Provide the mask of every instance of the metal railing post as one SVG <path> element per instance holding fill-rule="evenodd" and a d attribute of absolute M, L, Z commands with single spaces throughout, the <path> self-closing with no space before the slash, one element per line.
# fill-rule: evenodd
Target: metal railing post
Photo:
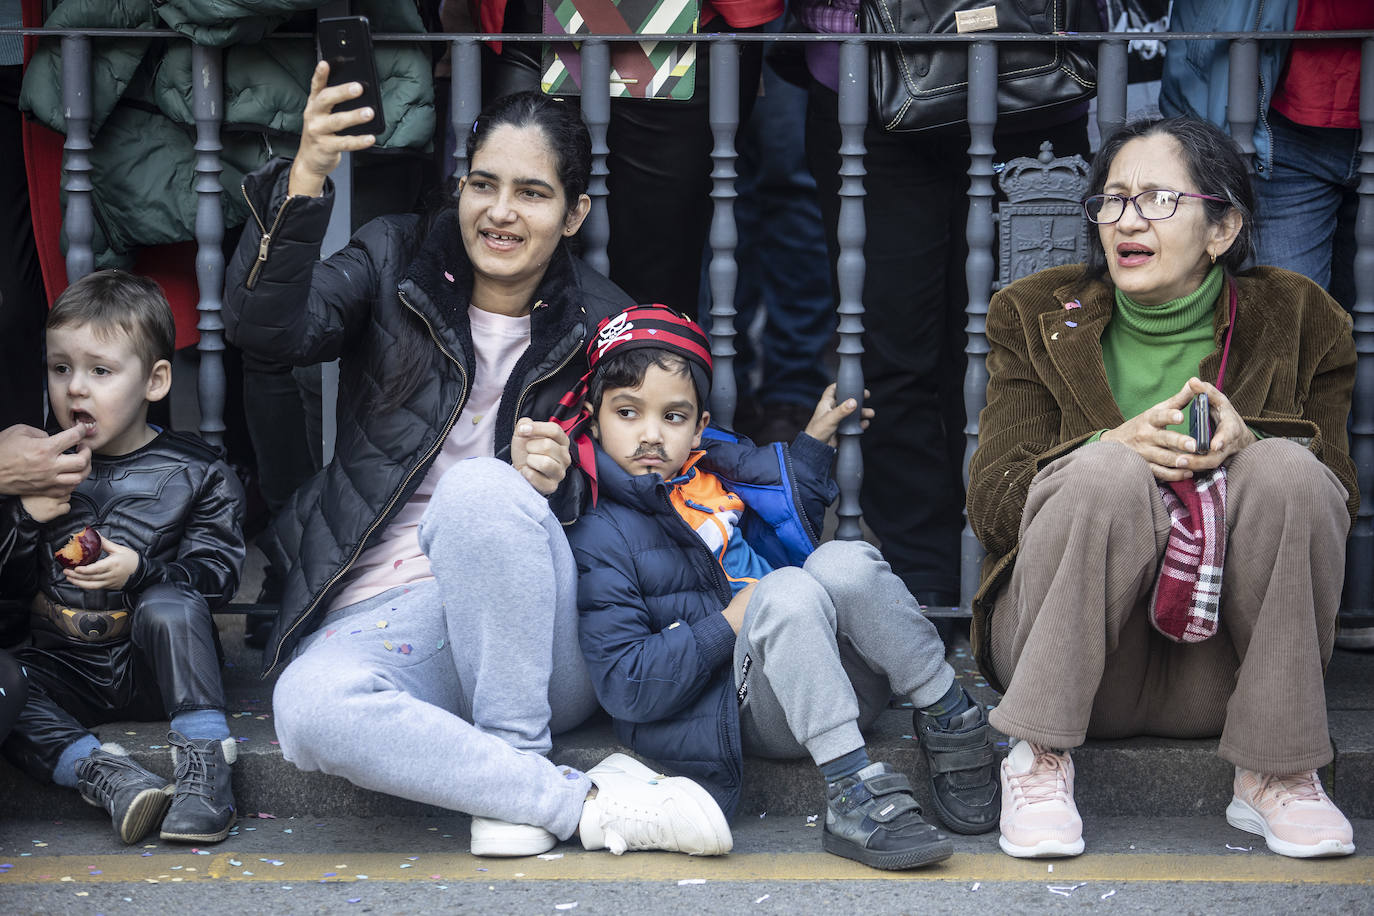
<path fill-rule="evenodd" d="M 1361 87 L 1359 114 L 1361 129 L 1358 195 L 1359 200 L 1355 230 L 1356 251 L 1354 263 L 1355 299 L 1352 309 L 1357 360 L 1355 385 L 1353 397 L 1351 454 L 1356 465 L 1361 504 L 1347 544 L 1345 609 L 1365 616 L 1374 613 L 1374 39 L 1365 39 L 1362 44 Z"/>
<path fill-rule="evenodd" d="M 1098 49 L 1098 77 L 1097 118 L 1099 135 L 1104 141 L 1125 124 L 1127 117 L 1127 44 L 1123 39 L 1100 42 Z"/>
<path fill-rule="evenodd" d="M 964 481 L 967 489 L 969 462 L 978 445 L 980 412 L 986 402 L 987 370 L 986 320 L 995 267 L 993 248 L 995 241 L 992 206 L 995 194 L 993 160 L 995 153 L 994 134 L 997 118 L 997 79 L 998 53 L 996 45 L 990 42 L 975 42 L 968 47 L 968 119 L 970 134 L 968 175 L 970 180 L 966 236 L 968 247 L 966 282 L 969 299 L 967 307 L 967 364 L 964 382 L 967 442 L 964 459 Z M 960 607 L 970 609 L 979 584 L 984 551 L 966 518 L 961 540 L 960 571 Z"/>
<path fill-rule="evenodd" d="M 222 310 L 225 265 L 222 247 L 224 228 L 221 175 L 222 170 L 220 129 L 223 116 L 222 49 L 192 45 L 193 114 L 196 125 L 195 161 L 197 205 L 195 221 L 196 253 L 195 268 L 198 288 L 199 342 L 198 397 L 200 416 L 199 433 L 210 443 L 222 446 L 225 429 L 224 415 L 227 390 L 223 354 L 225 349 Z"/>
<path fill-rule="evenodd" d="M 868 120 L 868 46 L 852 38 L 841 43 L 839 54 L 838 112 L 840 135 L 840 201 L 837 231 L 839 251 L 836 272 L 839 295 L 837 332 L 839 336 L 836 402 L 854 398 L 862 407 L 864 387 L 862 364 L 863 334 L 866 226 L 864 208 L 865 147 L 864 136 Z M 837 538 L 847 540 L 862 539 L 860 495 L 863 474 L 860 409 L 845 419 L 839 427 L 836 478 L 839 489 Z"/>
<path fill-rule="evenodd" d="M 603 41 L 586 41 L 581 46 L 582 79 L 581 111 L 591 137 L 592 163 L 588 191 L 592 207 L 580 232 L 583 243 L 583 256 L 589 265 L 607 277 L 610 273 L 608 246 L 610 234 L 608 207 L 608 130 L 610 118 L 610 45 Z"/>
<path fill-rule="evenodd" d="M 735 251 L 738 241 L 734 204 L 738 196 L 734 183 L 737 177 L 735 140 L 739 124 L 739 51 L 734 41 L 715 41 L 710 46 L 710 78 L 709 121 L 714 142 L 711 157 L 713 162 L 711 199 L 715 202 L 708 240 L 713 254 L 708 268 L 711 293 L 711 351 L 714 368 L 711 407 L 713 421 L 728 428 L 733 427 L 737 396 L 734 368 L 735 346 L 735 296 L 738 273 Z"/>
<path fill-rule="evenodd" d="M 481 108 L 481 70 L 480 43 L 470 39 L 459 39 L 451 42 L 450 59 L 452 63 L 450 82 L 450 119 L 455 135 L 453 174 L 460 177 L 466 176 L 469 166 L 467 155 L 467 142 Z"/>
<path fill-rule="evenodd" d="M 1259 113 L 1258 93 L 1259 85 L 1258 56 L 1258 43 L 1251 39 L 1238 39 L 1229 44 L 1229 90 L 1227 106 L 1227 119 L 1231 135 L 1241 150 L 1246 163 L 1252 162 L 1255 151 L 1253 136 Z"/>
<path fill-rule="evenodd" d="M 94 232 L 92 165 L 90 154 L 92 147 L 90 131 L 92 114 L 91 42 L 86 36 L 64 36 L 61 41 L 62 53 L 63 104 L 66 124 L 64 147 L 64 188 L 67 198 L 63 227 L 67 237 L 66 271 L 68 283 L 74 282 L 92 271 L 94 267 L 92 244 Z"/>

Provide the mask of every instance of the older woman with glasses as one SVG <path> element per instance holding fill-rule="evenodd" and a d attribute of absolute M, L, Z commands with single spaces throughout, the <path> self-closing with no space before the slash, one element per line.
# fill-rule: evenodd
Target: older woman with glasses
<path fill-rule="evenodd" d="M 973 637 L 981 668 L 1005 694 L 990 723 L 1016 740 L 1002 766 L 1001 847 L 1017 857 L 1078 855 L 1084 848 L 1070 751 L 1087 737 L 1220 737 L 1218 755 L 1235 766 L 1234 796 L 1225 814 L 1233 826 L 1263 836 L 1272 851 L 1299 858 L 1353 853 L 1352 827 L 1324 792 L 1315 770 L 1332 761 L 1323 685 L 1342 585 L 1345 539 L 1359 501 L 1345 431 L 1357 359 L 1348 315 L 1311 280 L 1277 268 L 1240 269 L 1251 252 L 1252 192 L 1244 163 L 1230 138 L 1205 121 L 1174 119 L 1132 123 L 1109 139 L 1094 162 L 1084 211 L 1096 230 L 1088 265 L 1052 268 L 1010 285 L 993 298 L 987 321 L 989 383 L 979 445 L 970 469 L 968 516 L 988 555 L 974 609 Z"/>

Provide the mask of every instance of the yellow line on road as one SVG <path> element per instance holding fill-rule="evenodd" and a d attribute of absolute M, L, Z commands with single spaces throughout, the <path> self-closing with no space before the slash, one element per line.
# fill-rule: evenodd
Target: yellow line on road
<path fill-rule="evenodd" d="M 1259 851 L 1219 855 L 1104 854 L 1059 860 L 1018 860 L 999 854 L 957 854 L 937 866 L 901 872 L 879 871 L 826 853 L 742 853 L 720 858 L 698 858 L 662 853 L 630 853 L 621 857 L 572 849 L 556 858 L 483 859 L 464 854 L 282 854 L 275 856 L 241 853 L 194 854 L 37 856 L 12 859 L 13 868 L 0 870 L 0 887 L 17 884 L 201 883 L 222 881 L 285 884 L 317 881 L 454 882 L 540 881 L 651 882 L 703 879 L 714 882 L 891 880 L 969 882 L 1026 882 L 1063 885 L 1085 882 L 1283 883 L 1342 885 L 1374 885 L 1374 858 L 1367 856 L 1320 860 L 1294 860 Z"/>

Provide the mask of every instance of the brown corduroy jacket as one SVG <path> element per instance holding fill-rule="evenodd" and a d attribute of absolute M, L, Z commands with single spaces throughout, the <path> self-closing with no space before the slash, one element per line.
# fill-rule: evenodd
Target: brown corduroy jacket
<path fill-rule="evenodd" d="M 1085 443 L 1095 433 L 1126 422 L 1109 387 L 1101 346 L 1102 334 L 1113 316 L 1115 298 L 1110 282 L 1085 278 L 1081 264 L 1044 270 L 1010 285 L 993 296 L 987 319 L 987 405 L 980 414 L 980 440 L 970 465 L 967 507 L 971 527 L 987 551 L 973 609 L 972 644 L 985 676 L 993 677 L 985 642 L 995 597 L 1008 580 L 1016 558 L 1022 514 L 1031 480 L 1042 467 Z M 1264 266 L 1236 276 L 1237 314 L 1223 389 L 1248 426 L 1265 434 L 1293 438 L 1306 446 L 1333 471 L 1349 493 L 1348 508 L 1353 522 L 1359 503 L 1355 467 L 1350 457 L 1346 429 L 1355 375 L 1356 357 L 1350 316 L 1317 285 L 1299 274 Z M 1214 350 L 1199 363 L 1197 377 L 1215 383 L 1230 322 L 1228 287 L 1224 286 L 1214 313 Z M 1064 308 L 1072 299 L 1082 303 L 1080 308 Z"/>

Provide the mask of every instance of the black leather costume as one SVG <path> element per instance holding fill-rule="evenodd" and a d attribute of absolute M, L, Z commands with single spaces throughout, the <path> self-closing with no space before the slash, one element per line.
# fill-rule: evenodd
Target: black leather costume
<path fill-rule="evenodd" d="M 0 568 L 0 593 L 9 598 L 33 596 L 31 620 L 32 644 L 14 652 L 29 674 L 30 699 L 3 748 L 6 756 L 37 779 L 48 780 L 62 751 L 95 724 L 122 719 L 157 720 L 195 709 L 224 708 L 216 632 L 209 608 L 227 603 L 236 590 L 246 551 L 242 533 L 242 491 L 236 477 L 213 447 L 190 435 L 163 430 L 145 447 L 122 457 L 93 456 L 91 474 L 72 494 L 70 513 L 43 525 L 28 516 L 18 498 L 4 501 L 0 530 L 14 533 L 13 547 Z M 74 533 L 89 525 L 109 540 L 139 552 L 140 563 L 122 590 L 84 590 L 68 583 L 54 555 Z"/>

